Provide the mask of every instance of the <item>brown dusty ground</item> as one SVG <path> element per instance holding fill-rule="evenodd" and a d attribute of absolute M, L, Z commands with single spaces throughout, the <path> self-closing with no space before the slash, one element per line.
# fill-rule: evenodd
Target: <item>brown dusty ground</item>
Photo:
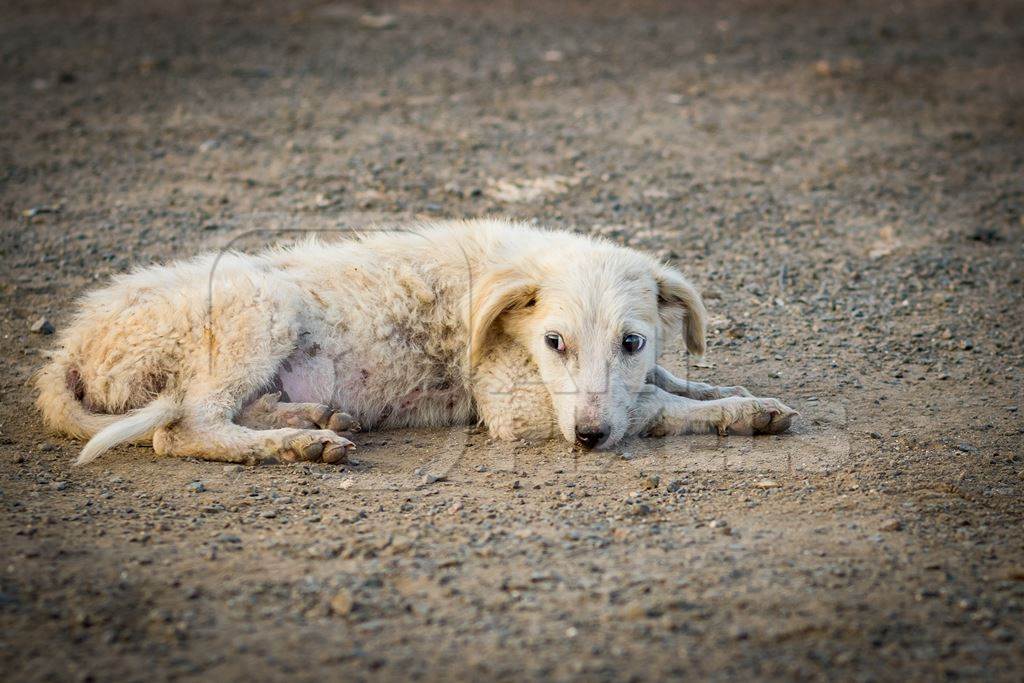
<path fill-rule="evenodd" d="M 1009 2 L 839 2 L 619 4 L 406 2 L 390 5 L 242 2 L 22 2 L 0 6 L 0 252 L 3 350 L 0 356 L 0 676 L 3 680 L 510 679 L 660 680 L 665 678 L 890 680 L 1017 679 L 1024 665 L 1024 438 L 1020 411 L 1024 320 L 1024 6 Z M 492 444 L 475 431 L 362 434 L 356 467 L 280 466 L 230 471 L 217 464 L 156 458 L 148 448 L 121 448 L 82 470 L 68 466 L 81 444 L 44 433 L 25 384 L 53 339 L 28 330 L 40 315 L 66 325 L 75 296 L 129 266 L 227 246 L 257 247 L 306 229 L 343 230 L 369 221 L 506 214 L 602 235 L 673 258 L 705 291 L 714 321 L 711 351 L 691 376 L 779 397 L 804 413 L 792 436 L 767 439 L 698 438 L 636 443 L 607 455 L 574 454 L 563 444 L 524 448 Z M 391 28 L 367 27 L 366 11 L 395 17 Z"/>

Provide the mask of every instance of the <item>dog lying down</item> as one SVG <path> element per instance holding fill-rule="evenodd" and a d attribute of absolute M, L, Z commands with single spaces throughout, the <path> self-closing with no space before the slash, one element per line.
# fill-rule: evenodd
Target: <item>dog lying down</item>
<path fill-rule="evenodd" d="M 637 251 L 580 235 L 540 230 L 511 222 L 480 221 L 434 223 L 331 243 L 313 241 L 257 254 L 208 254 L 187 262 L 138 270 L 87 296 L 49 364 L 37 374 L 38 405 L 49 427 L 89 440 L 76 462 L 83 465 L 123 442 L 151 442 L 156 453 L 238 463 L 294 461 L 344 462 L 353 444 L 346 436 L 362 428 L 428 427 L 483 422 L 495 438 L 537 440 L 558 436 L 587 449 L 610 448 L 627 436 L 699 433 L 781 433 L 797 413 L 774 398 L 757 398 L 741 387 L 718 387 L 677 378 L 656 364 L 663 339 L 681 329 L 689 352 L 701 355 L 705 349 L 705 308 L 697 291 L 682 274 Z"/>

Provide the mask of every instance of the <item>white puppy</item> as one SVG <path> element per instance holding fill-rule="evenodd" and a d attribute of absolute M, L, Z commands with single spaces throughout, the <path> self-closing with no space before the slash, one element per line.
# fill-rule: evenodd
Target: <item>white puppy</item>
<path fill-rule="evenodd" d="M 700 355 L 705 349 L 705 308 L 697 291 L 678 271 L 636 251 L 582 236 L 497 221 L 468 221 L 419 226 L 411 230 L 374 233 L 339 243 L 310 242 L 257 254 L 209 254 L 188 262 L 138 270 L 87 296 L 50 363 L 38 373 L 38 405 L 50 427 L 91 439 L 76 462 L 86 464 L 117 443 L 150 440 L 157 453 L 243 463 L 306 460 L 342 462 L 353 443 L 341 435 L 357 429 L 461 424 L 480 420 L 500 439 L 563 437 L 586 448 L 611 447 L 627 435 L 705 432 L 775 433 L 787 430 L 795 412 L 775 399 L 754 398 L 742 387 L 716 387 L 677 379 L 656 364 L 662 339 L 682 328 L 688 351 Z"/>

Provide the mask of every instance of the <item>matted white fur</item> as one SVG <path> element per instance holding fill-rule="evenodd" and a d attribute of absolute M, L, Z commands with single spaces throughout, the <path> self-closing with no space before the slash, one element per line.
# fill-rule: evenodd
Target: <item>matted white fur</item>
<path fill-rule="evenodd" d="M 665 336 L 681 333 L 690 352 L 703 354 L 705 309 L 697 290 L 679 271 L 637 251 L 581 235 L 543 230 L 509 222 L 488 220 L 418 225 L 335 242 L 310 241 L 257 254 L 208 254 L 186 262 L 137 270 L 86 296 L 49 364 L 37 374 L 38 404 L 48 426 L 90 440 L 76 463 L 86 464 L 120 442 L 150 440 L 158 453 L 235 462 L 294 460 L 342 461 L 353 445 L 345 436 L 358 427 L 440 426 L 482 420 L 496 437 L 508 439 L 560 436 L 588 448 L 607 448 L 629 435 L 719 431 L 776 433 L 787 429 L 795 412 L 774 399 L 753 398 L 743 387 L 719 387 L 677 379 L 656 364 Z"/>

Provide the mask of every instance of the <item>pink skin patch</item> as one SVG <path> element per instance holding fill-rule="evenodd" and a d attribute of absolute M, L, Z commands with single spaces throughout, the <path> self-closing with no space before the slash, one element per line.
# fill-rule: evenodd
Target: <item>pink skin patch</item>
<path fill-rule="evenodd" d="M 298 350 L 282 362 L 278 370 L 276 386 L 283 392 L 289 402 L 314 403 L 330 403 L 333 396 L 335 380 L 334 366 L 325 355 L 314 356 L 303 350 Z"/>

